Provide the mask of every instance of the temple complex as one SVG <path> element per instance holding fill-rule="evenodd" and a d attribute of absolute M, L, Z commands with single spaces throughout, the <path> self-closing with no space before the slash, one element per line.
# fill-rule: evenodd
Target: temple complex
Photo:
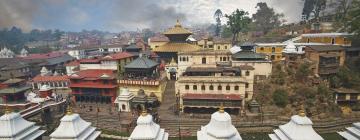
<path fill-rule="evenodd" d="M 225 112 L 223 107 L 221 106 L 219 110 L 211 115 L 211 119 L 209 123 L 205 126 L 201 127 L 201 131 L 197 131 L 197 140 L 242 140 L 242 139 L 239 133 L 232 123 L 231 120 L 231 116 L 226 112 Z"/>
<path fill-rule="evenodd" d="M 125 69 L 123 76 L 119 78 L 118 83 L 120 88 L 121 87 L 127 87 L 131 93 L 135 94 L 140 90 L 138 89 L 143 89 L 147 95 L 148 97 L 151 94 L 155 95 L 158 99 L 160 101 L 162 101 L 162 96 L 165 89 L 166 82 L 165 79 L 165 75 L 160 73 L 159 68 L 158 70 L 159 63 L 153 60 L 149 59 L 147 55 L 140 54 L 139 57 L 129 63 L 124 67 Z"/>
<path fill-rule="evenodd" d="M 56 129 L 50 136 L 52 138 L 49 140 L 94 140 L 98 137 L 99 137 L 101 133 L 100 131 L 96 131 L 96 128 L 91 126 L 91 123 L 84 120 L 78 115 L 80 114 L 73 113 L 71 109 L 69 107 L 65 116 L 61 118 L 60 123 L 60 124 Z"/>
<path fill-rule="evenodd" d="M 22 118 L 20 114 L 18 113 L 12 112 L 8 109 L 7 108 L 4 115 L 0 117 L 0 140 L 28 140 L 41 139 L 41 135 L 45 134 L 45 130 L 40 130 L 40 126 L 36 126 L 34 122 L 30 122 Z"/>
<path fill-rule="evenodd" d="M 193 33 L 188 30 L 182 27 L 182 26 L 179 21 L 177 21 L 174 27 L 171 28 L 164 32 L 163 33 L 169 40 L 170 41 L 160 46 L 154 48 L 153 51 L 157 53 L 160 57 L 168 61 L 168 63 L 171 59 L 172 58 L 178 58 L 177 55 L 180 52 L 189 52 L 198 50 L 202 49 L 199 46 L 186 42 L 186 39 Z"/>
<path fill-rule="evenodd" d="M 357 123 L 353 123 L 352 126 L 353 127 L 347 127 L 345 131 L 336 132 L 338 133 L 338 134 L 344 138 L 344 140 L 346 139 L 347 140 L 356 140 L 360 139 L 360 124 L 358 121 Z"/>
<path fill-rule="evenodd" d="M 117 96 L 118 86 L 116 82 L 116 75 L 114 71 L 112 70 L 92 69 L 88 69 L 90 70 L 83 70 L 73 74 L 69 76 L 70 80 L 70 84 L 69 86 L 72 90 L 71 94 L 74 96 L 76 101 L 85 102 L 95 102 L 110 103 L 114 103 L 115 100 Z"/>
<path fill-rule="evenodd" d="M 301 110 L 299 114 L 300 115 L 296 115 L 292 116 L 290 122 L 286 123 L 288 124 L 281 125 L 280 124 L 279 129 L 275 129 L 273 134 L 269 134 L 269 136 L 271 139 L 272 140 L 296 140 L 300 139 L 305 140 L 323 140 L 323 139 L 312 127 L 312 121 L 307 117 L 306 116 L 304 110 Z"/>
<path fill-rule="evenodd" d="M 153 121 L 153 117 L 144 110 L 143 111 L 137 120 L 137 125 L 134 129 L 130 136 L 129 140 L 168 140 L 169 135 L 164 129 L 160 128 L 160 126 L 154 122 Z"/>

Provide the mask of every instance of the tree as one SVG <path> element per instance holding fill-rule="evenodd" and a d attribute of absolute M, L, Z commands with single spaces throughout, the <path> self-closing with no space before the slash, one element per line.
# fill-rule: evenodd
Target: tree
<path fill-rule="evenodd" d="M 246 12 L 242 10 L 236 9 L 231 15 L 227 15 L 226 13 L 225 17 L 228 19 L 227 24 L 229 27 L 231 31 L 233 36 L 232 39 L 232 44 L 233 44 L 237 43 L 240 32 L 246 32 L 248 28 L 248 26 L 251 22 L 251 18 L 248 17 L 248 12 Z"/>
<path fill-rule="evenodd" d="M 288 94 L 285 90 L 281 89 L 276 89 L 273 94 L 273 97 L 272 97 L 275 104 L 276 105 L 280 107 L 285 107 L 288 103 Z"/>
<path fill-rule="evenodd" d="M 326 7 L 326 0 L 305 0 L 303 11 L 303 13 L 302 14 L 306 17 L 304 18 L 308 19 L 310 18 L 310 14 L 313 13 L 314 15 L 314 17 L 317 21 L 320 15 L 320 12 L 324 10 Z"/>
<path fill-rule="evenodd" d="M 221 31 L 221 19 L 223 16 L 222 11 L 219 9 L 217 9 L 214 14 L 214 17 L 216 21 L 215 36 L 219 36 Z"/>
<path fill-rule="evenodd" d="M 310 69 L 310 64 L 306 63 L 304 63 L 300 65 L 296 72 L 295 76 L 298 81 L 302 81 L 303 82 L 306 77 L 309 76 L 310 72 L 311 72 Z"/>
<path fill-rule="evenodd" d="M 360 5 L 360 1 L 354 1 L 353 4 L 354 8 L 355 9 L 350 12 L 350 17 L 352 17 L 348 19 L 351 19 L 349 23 L 350 25 L 350 32 L 356 33 L 355 34 L 354 39 L 356 40 L 360 39 L 360 7 L 359 9 Z"/>
<path fill-rule="evenodd" d="M 276 27 L 279 27 L 282 23 L 280 19 L 281 18 L 285 15 L 281 14 L 275 13 L 274 9 L 269 7 L 268 6 L 265 2 L 258 2 L 256 8 L 258 8 L 258 9 L 256 13 L 252 15 L 252 18 L 254 22 L 256 30 L 259 31 L 263 31 L 265 35 L 269 30 L 270 30 Z"/>

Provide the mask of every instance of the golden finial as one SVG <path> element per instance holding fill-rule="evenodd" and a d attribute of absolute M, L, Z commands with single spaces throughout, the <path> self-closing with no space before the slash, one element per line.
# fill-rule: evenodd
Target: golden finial
<path fill-rule="evenodd" d="M 10 110 L 9 106 L 6 105 L 5 108 L 5 114 L 10 114 L 11 112 L 11 108 Z"/>
<path fill-rule="evenodd" d="M 172 57 L 170 64 L 172 64 L 176 63 L 174 58 Z"/>
<path fill-rule="evenodd" d="M 147 113 L 147 110 L 144 106 L 141 113 L 141 116 L 145 116 L 149 113 Z"/>
<path fill-rule="evenodd" d="M 303 105 L 301 105 L 301 109 L 299 110 L 299 114 L 298 115 L 302 117 L 305 117 L 306 115 L 305 110 Z"/>
<path fill-rule="evenodd" d="M 66 115 L 72 115 L 73 114 L 72 107 L 69 105 L 68 104 Z"/>
<path fill-rule="evenodd" d="M 178 19 L 177 20 L 175 26 L 176 27 L 181 27 L 181 25 Z"/>
<path fill-rule="evenodd" d="M 226 112 L 224 110 L 224 106 L 222 102 L 219 108 L 219 112 L 222 113 Z"/>

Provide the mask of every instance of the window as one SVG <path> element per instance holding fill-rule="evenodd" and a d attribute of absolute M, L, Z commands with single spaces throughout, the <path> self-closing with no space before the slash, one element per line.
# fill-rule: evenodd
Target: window
<path fill-rule="evenodd" d="M 193 85 L 193 90 L 197 90 L 197 85 Z"/>
<path fill-rule="evenodd" d="M 249 84 L 247 83 L 245 83 L 245 88 L 249 88 Z"/>
<path fill-rule="evenodd" d="M 271 55 L 271 60 L 275 60 L 275 55 Z"/>
<path fill-rule="evenodd" d="M 225 46 L 224 49 L 227 49 L 227 46 Z"/>
<path fill-rule="evenodd" d="M 249 76 L 250 74 L 249 70 L 248 72 L 247 70 L 245 73 L 246 76 Z"/>
<path fill-rule="evenodd" d="M 186 61 L 189 61 L 189 59 L 190 58 L 186 57 Z"/>
<path fill-rule="evenodd" d="M 122 105 L 122 110 L 125 110 L 126 108 L 126 107 L 123 103 Z"/>
<path fill-rule="evenodd" d="M 230 86 L 228 84 L 226 87 L 226 90 L 230 90 Z"/>
<path fill-rule="evenodd" d="M 189 85 L 185 85 L 185 89 L 188 90 L 189 90 Z"/>
<path fill-rule="evenodd" d="M 213 85 L 210 85 L 209 88 L 209 90 L 213 90 L 214 89 Z"/>
<path fill-rule="evenodd" d="M 332 38 L 331 43 L 331 44 L 335 44 L 335 38 Z"/>
<path fill-rule="evenodd" d="M 220 46 L 218 46 L 218 50 L 220 50 Z"/>
<path fill-rule="evenodd" d="M 218 90 L 222 90 L 222 86 L 220 84 L 218 87 Z"/>
<path fill-rule="evenodd" d="M 264 51 L 264 47 L 261 47 L 260 50 L 263 51 Z"/>
<path fill-rule="evenodd" d="M 202 64 L 206 64 L 206 58 L 204 56 L 202 59 Z"/>
<path fill-rule="evenodd" d="M 248 94 L 249 93 L 245 92 L 245 98 L 248 98 Z"/>
<path fill-rule="evenodd" d="M 160 46 L 155 46 L 155 48 L 159 47 Z"/>
<path fill-rule="evenodd" d="M 213 49 L 213 45 L 209 45 L 209 48 Z"/>
<path fill-rule="evenodd" d="M 275 47 L 272 47 L 272 51 L 274 54 L 275 50 Z"/>
<path fill-rule="evenodd" d="M 205 90 L 205 85 L 202 85 L 201 88 L 201 90 Z"/>
<path fill-rule="evenodd" d="M 235 90 L 239 90 L 239 86 L 235 86 L 234 89 Z"/>
<path fill-rule="evenodd" d="M 310 38 L 308 38 L 307 41 L 307 43 L 310 43 Z"/>

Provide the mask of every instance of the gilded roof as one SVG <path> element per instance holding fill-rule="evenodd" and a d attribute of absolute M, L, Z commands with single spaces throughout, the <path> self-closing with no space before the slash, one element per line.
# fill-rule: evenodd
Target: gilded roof
<path fill-rule="evenodd" d="M 163 45 L 153 49 L 154 52 L 189 52 L 196 51 L 202 49 L 199 46 L 187 43 L 183 42 L 185 43 L 179 43 L 169 42 Z"/>
<path fill-rule="evenodd" d="M 180 23 L 179 24 L 179 20 L 178 19 L 174 27 L 167 30 L 168 31 L 163 32 L 164 35 L 168 35 L 181 34 L 192 34 L 192 32 L 182 27 Z"/>

